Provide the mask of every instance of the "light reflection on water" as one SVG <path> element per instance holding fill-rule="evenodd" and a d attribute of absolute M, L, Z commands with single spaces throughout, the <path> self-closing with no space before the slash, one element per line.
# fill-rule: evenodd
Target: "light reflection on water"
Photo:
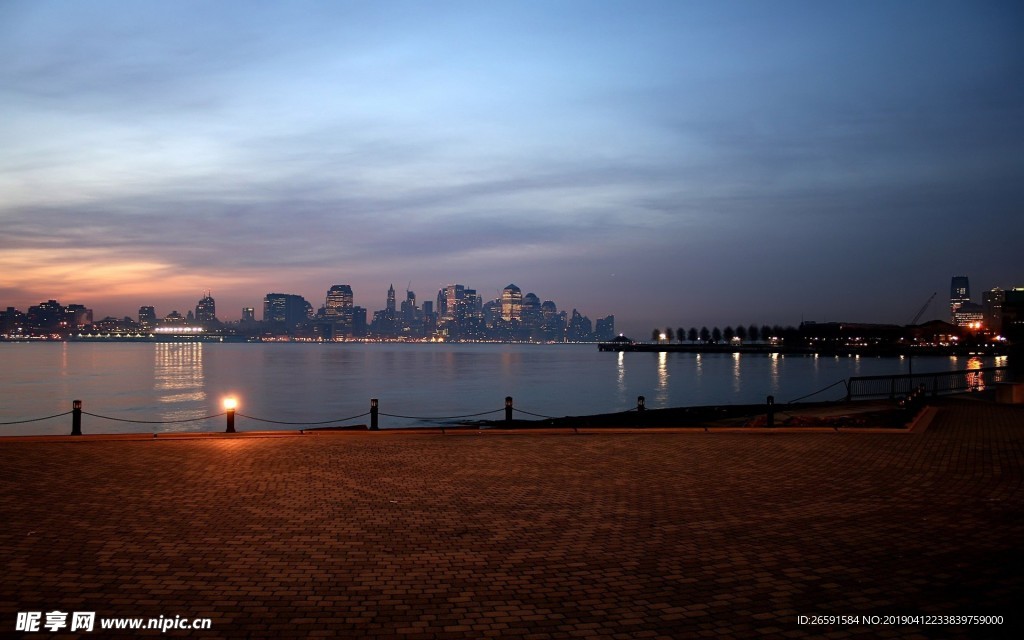
<path fill-rule="evenodd" d="M 771 390 L 773 394 L 778 391 L 780 383 L 780 361 L 782 357 L 778 352 L 774 352 L 769 355 L 770 371 Z"/>
<path fill-rule="evenodd" d="M 732 387 L 734 392 L 739 393 L 742 387 L 741 382 L 741 367 L 740 365 L 741 355 L 738 351 L 732 354 L 733 361 L 732 376 Z"/>
<path fill-rule="evenodd" d="M 203 358 L 204 343 L 156 343 L 154 351 L 153 386 L 157 401 L 161 406 L 160 417 L 164 420 L 193 420 L 207 415 L 203 408 L 206 398 Z M 168 425 L 167 430 L 194 430 L 196 425 L 187 423 Z"/>
<path fill-rule="evenodd" d="M 668 353 L 663 351 L 658 353 L 658 364 L 657 368 L 658 382 L 656 399 L 658 403 L 663 404 L 667 402 L 669 396 L 668 392 L 669 386 L 668 357 Z"/>
<path fill-rule="evenodd" d="M 64 343 L 22 344 L 0 343 L 0 422 L 34 418 L 69 411 L 72 399 L 83 399 L 86 412 L 137 420 L 184 420 L 221 413 L 220 400 L 227 395 L 238 395 L 240 414 L 282 421 L 312 422 L 360 415 L 368 411 L 370 398 L 380 399 L 381 413 L 433 418 L 502 409 L 504 396 L 513 395 L 515 408 L 550 416 L 613 412 L 634 408 L 638 396 L 646 396 L 648 407 L 762 403 L 768 394 L 781 403 L 815 392 L 854 375 L 890 375 L 908 372 L 910 359 L 826 357 L 785 355 L 599 352 L 594 345 L 434 345 L 364 344 Z M 84 432 L 223 429 L 223 419 L 159 426 L 121 425 L 86 417 Z M 913 357 L 914 374 L 962 369 L 967 358 Z M 0 433 L 69 433 L 69 418 L 24 426 L 0 426 Z M 810 400 L 834 400 L 844 395 L 841 386 Z M 975 360 L 970 366 L 1005 364 L 1005 358 Z M 388 419 L 381 426 L 400 426 L 417 422 Z M 240 430 L 264 426 L 239 420 Z"/>
<path fill-rule="evenodd" d="M 617 365 L 617 370 L 618 374 L 617 381 L 617 390 L 622 398 L 626 392 L 626 379 L 625 356 L 625 352 L 618 352 Z"/>
<path fill-rule="evenodd" d="M 967 386 L 970 389 L 981 391 L 985 389 L 984 374 L 979 371 L 966 373 Z M 968 359 L 965 369 L 969 371 L 981 369 L 983 366 L 983 362 L 981 358 L 976 356 Z"/>

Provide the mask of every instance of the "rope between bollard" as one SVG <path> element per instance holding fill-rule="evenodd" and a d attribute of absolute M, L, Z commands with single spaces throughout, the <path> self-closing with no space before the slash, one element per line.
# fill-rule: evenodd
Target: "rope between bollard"
<path fill-rule="evenodd" d="M 497 413 L 505 410 L 503 408 L 495 410 L 471 414 L 452 416 L 432 417 L 412 416 L 392 414 L 383 413 L 379 413 L 380 416 L 407 419 L 412 419 L 424 421 L 436 421 L 457 419 L 482 416 Z"/>
<path fill-rule="evenodd" d="M 525 414 L 546 419 L 557 419 L 557 417 L 540 414 L 535 413 L 516 408 L 513 408 L 514 411 Z"/>
<path fill-rule="evenodd" d="M 305 421 L 299 422 L 281 421 L 257 418 L 236 412 L 236 416 L 265 423 L 288 425 L 318 425 L 345 422 L 358 418 L 364 417 L 371 414 L 368 412 L 347 418 L 329 420 L 314 422 Z"/>
<path fill-rule="evenodd" d="M 9 425 L 19 424 L 42 421 L 64 416 L 68 415 L 72 413 L 72 410 L 64 413 L 38 418 L 15 421 L 7 422 L 0 422 L 0 426 Z"/>
<path fill-rule="evenodd" d="M 799 401 L 813 396 L 823 392 L 836 386 L 840 384 L 846 384 L 846 379 L 841 379 L 836 382 L 826 387 L 807 395 L 789 401 L 787 404 L 791 404 Z"/>
<path fill-rule="evenodd" d="M 198 418 L 175 420 L 169 420 L 153 421 L 126 419 L 100 415 L 82 411 L 82 414 L 97 418 L 120 422 L 139 424 L 172 424 L 194 422 L 206 420 L 219 417 L 226 415 L 226 412 Z"/>

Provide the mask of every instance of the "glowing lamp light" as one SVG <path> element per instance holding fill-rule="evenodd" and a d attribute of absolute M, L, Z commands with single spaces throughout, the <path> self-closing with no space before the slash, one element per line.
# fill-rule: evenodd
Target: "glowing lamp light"
<path fill-rule="evenodd" d="M 660 336 L 660 340 L 665 340 L 667 339 L 667 335 L 665 333 L 661 333 Z"/>
<path fill-rule="evenodd" d="M 235 433 L 235 428 L 234 424 L 235 418 L 235 410 L 237 406 L 237 399 L 234 397 L 227 397 L 223 399 L 222 403 L 225 410 L 226 420 L 226 433 Z"/>

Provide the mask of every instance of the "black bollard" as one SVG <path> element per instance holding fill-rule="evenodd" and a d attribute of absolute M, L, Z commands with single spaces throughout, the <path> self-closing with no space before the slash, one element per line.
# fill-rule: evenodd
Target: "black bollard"
<path fill-rule="evenodd" d="M 379 430 L 378 421 L 378 398 L 372 398 L 371 401 L 370 416 L 371 420 L 370 429 L 373 430 Z"/>
<path fill-rule="evenodd" d="M 645 411 L 645 397 L 641 395 L 637 399 L 637 412 L 641 412 Z"/>
<path fill-rule="evenodd" d="M 766 425 L 769 429 L 774 426 L 774 396 L 770 395 L 767 398 L 767 421 Z"/>
<path fill-rule="evenodd" d="M 505 398 L 505 422 L 512 422 L 513 418 L 513 399 L 510 395 Z"/>
<path fill-rule="evenodd" d="M 82 405 L 82 400 L 74 400 L 72 413 L 73 419 L 73 423 L 71 435 L 82 435 L 81 427 Z"/>

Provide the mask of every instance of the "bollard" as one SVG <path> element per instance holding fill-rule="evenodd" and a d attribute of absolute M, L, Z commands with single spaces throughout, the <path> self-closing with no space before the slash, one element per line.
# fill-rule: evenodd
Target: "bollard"
<path fill-rule="evenodd" d="M 774 426 L 774 396 L 770 395 L 767 398 L 767 420 L 766 425 L 769 429 Z"/>
<path fill-rule="evenodd" d="M 71 435 L 82 435 L 81 427 L 82 405 L 82 400 L 74 400 L 72 413 L 73 419 L 73 423 Z"/>
<path fill-rule="evenodd" d="M 378 419 L 378 398 L 371 398 L 370 417 L 370 430 L 379 430 Z"/>
<path fill-rule="evenodd" d="M 234 418 L 235 420 L 235 412 L 238 403 L 236 398 L 232 396 L 223 398 L 222 405 L 225 410 L 226 420 L 226 428 L 225 433 L 235 433 Z"/>
<path fill-rule="evenodd" d="M 513 418 L 513 399 L 510 395 L 505 398 L 505 422 L 512 422 Z"/>
<path fill-rule="evenodd" d="M 641 394 L 637 399 L 637 412 L 641 412 L 645 411 L 645 397 Z"/>

